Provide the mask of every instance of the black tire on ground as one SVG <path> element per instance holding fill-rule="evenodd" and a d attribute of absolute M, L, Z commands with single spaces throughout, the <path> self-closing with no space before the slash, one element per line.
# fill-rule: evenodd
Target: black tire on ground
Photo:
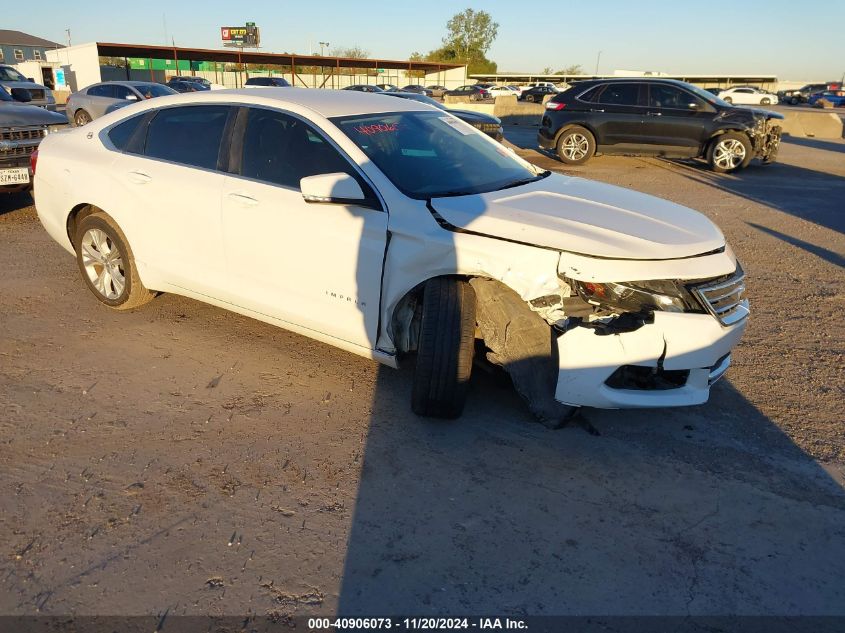
<path fill-rule="evenodd" d="M 83 109 L 78 109 L 74 115 L 74 123 L 77 127 L 81 127 L 92 121 L 91 116 Z"/>
<path fill-rule="evenodd" d="M 595 154 L 596 146 L 595 138 L 589 130 L 580 126 L 574 126 L 567 129 L 559 136 L 556 148 L 556 152 L 560 160 L 566 164 L 573 165 L 580 165 L 585 163 Z M 586 152 L 582 154 L 576 154 L 572 152 L 567 153 L 566 148 L 566 143 L 571 139 L 578 139 L 579 137 L 584 139 L 587 145 Z"/>
<path fill-rule="evenodd" d="M 732 98 L 728 96 L 727 96 L 723 98 L 724 101 L 730 104 L 732 103 Z"/>
<path fill-rule="evenodd" d="M 534 96 L 532 95 L 526 95 L 524 98 L 525 101 L 534 103 Z"/>
<path fill-rule="evenodd" d="M 461 414 L 465 403 L 473 361 L 476 320 L 476 300 L 474 291 L 467 281 L 446 277 L 429 280 L 424 286 L 419 340 L 412 394 L 412 411 L 421 417 L 456 418 Z"/>
<path fill-rule="evenodd" d="M 795 97 L 791 97 L 793 98 L 790 98 L 789 103 L 792 105 L 796 105 L 799 103 L 799 99 Z"/>
<path fill-rule="evenodd" d="M 77 263 L 84 281 L 97 299 L 107 306 L 117 310 L 128 310 L 136 308 L 147 303 L 156 295 L 144 287 L 138 275 L 132 252 L 122 231 L 113 219 L 102 211 L 96 211 L 80 220 L 74 239 L 74 244 L 77 255 Z M 119 295 L 110 299 L 97 289 L 86 270 L 86 265 L 83 260 L 83 239 L 87 232 L 93 229 L 98 230 L 105 234 L 109 248 L 117 249 L 121 264 L 119 268 L 124 280 L 124 286 Z M 112 284 L 111 289 L 116 289 Z"/>
<path fill-rule="evenodd" d="M 769 98 L 765 98 L 761 99 L 761 105 L 770 105 L 771 102 Z"/>
<path fill-rule="evenodd" d="M 713 172 L 720 173 L 731 173 L 739 171 L 747 167 L 750 163 L 753 157 L 752 153 L 753 149 L 750 140 L 746 134 L 739 132 L 727 132 L 711 140 L 706 153 L 707 162 Z M 730 140 L 737 140 L 744 146 L 745 152 L 745 157 L 738 165 L 732 168 L 725 168 L 716 164 L 714 156 L 717 145 L 721 142 L 729 141 Z"/>

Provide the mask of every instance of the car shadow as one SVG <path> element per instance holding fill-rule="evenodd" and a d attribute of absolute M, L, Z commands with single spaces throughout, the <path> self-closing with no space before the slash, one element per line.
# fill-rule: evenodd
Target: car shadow
<path fill-rule="evenodd" d="M 31 196 L 28 192 L 16 192 L 18 193 L 6 194 L 0 193 L 0 216 L 27 208 L 33 204 L 33 200 Z"/>
<path fill-rule="evenodd" d="M 784 135 L 781 140 L 784 143 L 817 149 L 820 149 L 834 152 L 845 153 L 845 142 L 841 142 L 829 141 L 813 138 L 798 137 L 789 135 Z"/>
<path fill-rule="evenodd" d="M 756 229 L 779 239 L 789 244 L 802 249 L 828 262 L 840 267 L 845 267 L 845 256 L 817 245 L 783 233 L 779 231 L 751 222 L 746 222 L 746 224 Z"/>
<path fill-rule="evenodd" d="M 410 415 L 397 419 L 389 414 L 410 397 L 410 370 L 381 370 L 378 376 L 339 597 L 339 616 L 495 614 L 519 616 L 570 615 L 795 615 L 845 613 L 845 589 L 838 580 L 845 558 L 842 531 L 845 494 L 837 481 L 799 448 L 726 379 L 714 387 L 710 404 L 686 409 L 619 411 L 584 410 L 583 415 L 599 435 L 572 426 L 553 432 L 533 421 L 520 399 L 495 376 L 475 371 L 465 415 L 457 421 L 427 420 Z"/>

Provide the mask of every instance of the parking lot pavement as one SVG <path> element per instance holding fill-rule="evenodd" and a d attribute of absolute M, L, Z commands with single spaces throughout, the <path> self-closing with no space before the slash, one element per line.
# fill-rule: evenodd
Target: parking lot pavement
<path fill-rule="evenodd" d="M 842 143 L 784 143 L 780 163 L 719 177 L 690 162 L 603 156 L 575 170 L 533 150 L 532 129 L 507 129 L 522 155 L 552 169 L 646 191 L 695 207 L 718 222 L 748 271 L 753 314 L 728 376 L 715 386 L 709 404 L 687 409 L 581 412 L 578 425 L 552 432 L 533 421 L 507 381 L 476 370 L 466 414 L 452 423 L 424 421 L 409 413 L 410 368 L 394 371 L 282 330 L 180 297 L 164 295 L 137 312 L 111 313 L 89 296 L 71 258 L 45 235 L 26 196 L 0 198 L 0 438 L 0 525 L 7 536 L 0 568 L 0 612 L 23 614 L 159 613 L 182 614 L 448 614 L 493 612 L 515 614 L 845 614 L 845 438 L 842 424 L 845 285 L 842 206 L 845 178 Z"/>

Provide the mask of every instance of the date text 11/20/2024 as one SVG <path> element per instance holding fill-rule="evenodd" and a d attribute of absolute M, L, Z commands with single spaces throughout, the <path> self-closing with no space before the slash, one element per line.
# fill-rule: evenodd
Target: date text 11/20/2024
<path fill-rule="evenodd" d="M 520 619 L 492 617 L 466 618 L 439 618 L 433 617 L 411 618 L 308 618 L 308 629 L 312 631 L 335 631 L 368 629 L 373 630 L 430 630 L 434 631 L 451 630 L 524 630 L 528 628 L 526 622 Z"/>

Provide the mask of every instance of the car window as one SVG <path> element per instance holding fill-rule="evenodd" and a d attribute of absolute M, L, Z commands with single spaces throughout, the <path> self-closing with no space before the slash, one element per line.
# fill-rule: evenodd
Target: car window
<path fill-rule="evenodd" d="M 278 111 L 256 108 L 250 108 L 243 140 L 243 149 L 240 170 L 242 176 L 299 190 L 301 178 L 315 175 L 340 172 L 349 174 L 363 184 L 360 177 L 347 160 L 326 140 L 324 136 L 302 120 Z"/>
<path fill-rule="evenodd" d="M 638 105 L 639 85 L 635 83 L 614 83 L 612 84 L 607 84 L 604 89 L 598 96 L 598 103 L 614 105 L 622 105 L 633 106 Z"/>
<path fill-rule="evenodd" d="M 135 94 L 127 87 L 122 85 L 113 85 L 113 94 L 114 98 L 121 99 L 125 100 L 129 98 L 137 98 Z"/>
<path fill-rule="evenodd" d="M 750 93 L 754 92 L 750 89 L 744 88 L 739 88 L 734 91 L 734 92 L 739 93 Z"/>
<path fill-rule="evenodd" d="M 16 70 L 10 67 L 2 66 L 0 69 L 0 81 L 27 81 L 26 77 Z"/>
<path fill-rule="evenodd" d="M 599 86 L 595 86 L 589 89 L 578 97 L 578 99 L 584 102 L 593 102 L 596 98 L 598 94 L 603 88 L 600 84 Z"/>
<path fill-rule="evenodd" d="M 87 90 L 87 95 L 92 96 L 104 97 L 113 98 L 114 93 L 113 86 L 106 84 L 100 84 L 102 85 L 93 86 Z"/>
<path fill-rule="evenodd" d="M 147 157 L 160 159 L 207 169 L 216 169 L 219 151 L 230 108 L 229 106 L 208 105 L 167 108 L 160 110 L 149 124 L 144 153 Z"/>
<path fill-rule="evenodd" d="M 108 133 L 109 139 L 116 149 L 123 151 L 130 151 L 128 147 L 133 135 L 144 118 L 145 114 L 132 117 L 113 127 Z"/>
<path fill-rule="evenodd" d="M 689 103 L 699 103 L 699 99 L 688 93 L 673 86 L 657 84 L 651 84 L 649 87 L 649 107 L 662 108 L 689 109 Z"/>

